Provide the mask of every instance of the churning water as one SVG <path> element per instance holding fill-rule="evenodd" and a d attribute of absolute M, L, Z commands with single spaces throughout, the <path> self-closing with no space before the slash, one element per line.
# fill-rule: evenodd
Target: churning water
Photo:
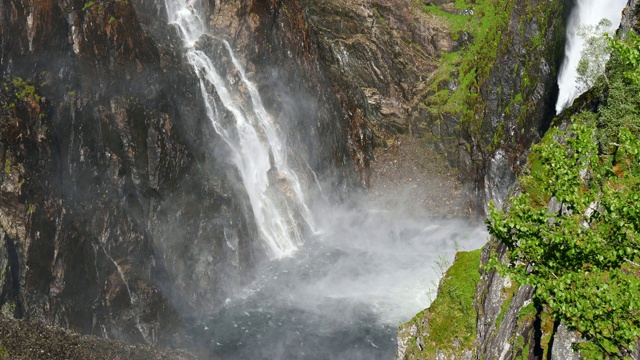
<path fill-rule="evenodd" d="M 576 82 L 578 64 L 580 60 L 584 42 L 577 34 L 578 27 L 582 25 L 597 25 L 604 17 L 612 22 L 612 31 L 616 30 L 620 24 L 622 12 L 628 0 L 577 0 L 568 20 L 567 26 L 565 52 L 565 57 L 558 76 L 559 94 L 555 112 L 559 113 L 565 108 L 571 105 L 576 98 L 581 95 Z"/>
<path fill-rule="evenodd" d="M 299 225 L 301 217 L 312 229 L 312 219 L 295 172 L 288 167 L 284 138 L 277 130 L 273 119 L 264 107 L 255 86 L 246 77 L 244 70 L 235 57 L 228 43 L 223 42 L 233 68 L 239 74 L 245 94 L 233 93 L 233 84 L 219 75 L 213 60 L 203 51 L 197 49 L 197 42 L 207 35 L 205 22 L 207 17 L 200 14 L 201 4 L 193 0 L 167 0 L 166 5 L 170 21 L 178 27 L 185 46 L 186 56 L 199 78 L 208 117 L 216 131 L 228 145 L 232 152 L 232 160 L 239 171 L 251 203 L 257 227 L 271 254 L 275 259 L 293 253 L 302 242 L 302 231 Z M 221 110 L 215 100 L 217 95 L 222 105 Z M 281 182 L 280 186 L 273 185 L 274 178 Z M 226 121 L 229 115 L 233 121 Z"/>
<path fill-rule="evenodd" d="M 231 150 L 233 164 L 237 167 L 250 200 L 261 239 L 270 251 L 271 260 L 264 264 L 254 282 L 240 290 L 223 305 L 211 310 L 207 315 L 193 321 L 188 336 L 194 347 L 205 353 L 205 357 L 230 359 L 390 359 L 395 351 L 397 327 L 430 303 L 429 290 L 434 291 L 442 272 L 434 265 L 443 259 L 451 261 L 457 247 L 468 250 L 480 247 L 488 239 L 483 227 L 460 220 L 436 220 L 400 207 L 379 209 L 367 198 L 352 201 L 351 208 L 325 204 L 309 206 L 295 172 L 287 164 L 287 146 L 273 118 L 265 109 L 255 86 L 248 78 L 228 43 L 217 39 L 225 59 L 211 59 L 201 43 L 209 37 L 197 0 L 166 0 L 169 20 L 179 28 L 184 43 L 186 56 L 199 78 L 207 113 L 213 127 Z M 239 91 L 216 67 L 221 61 L 236 74 L 243 91 Z M 301 231 L 301 225 L 313 231 Z"/>
<path fill-rule="evenodd" d="M 488 237 L 483 226 L 470 224 L 461 220 L 430 220 L 395 209 L 375 210 L 363 205 L 352 209 L 333 208 L 329 216 L 318 221 L 318 226 L 332 230 L 311 238 L 292 256 L 268 263 L 254 282 L 220 308 L 216 309 L 210 317 L 195 324 L 191 330 L 196 346 L 206 345 L 207 353 L 216 358 L 227 359 L 392 359 L 395 352 L 398 326 L 429 305 L 442 271 L 435 265 L 444 258 L 451 262 L 457 246 L 463 249 L 474 249 L 483 245 Z"/>

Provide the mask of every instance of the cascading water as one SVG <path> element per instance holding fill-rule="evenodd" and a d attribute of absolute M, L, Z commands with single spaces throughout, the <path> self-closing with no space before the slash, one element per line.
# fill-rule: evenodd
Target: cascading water
<path fill-rule="evenodd" d="M 622 11 L 626 5 L 627 0 L 577 0 L 568 20 L 567 27 L 565 51 L 565 57 L 558 76 L 559 94 L 555 112 L 559 113 L 565 108 L 571 105 L 573 102 L 581 93 L 577 86 L 577 69 L 584 46 L 584 42 L 577 34 L 578 28 L 582 25 L 595 25 L 599 23 L 601 19 L 605 18 L 611 21 L 613 31 L 620 25 Z"/>
<path fill-rule="evenodd" d="M 398 206 L 386 201 L 383 209 L 367 199 L 352 199 L 353 207 L 349 209 L 314 199 L 313 212 L 308 208 L 297 174 L 287 166 L 287 147 L 273 117 L 266 111 L 259 94 L 226 40 L 213 40 L 199 11 L 200 0 L 166 0 L 169 20 L 179 28 L 184 44 L 186 57 L 199 78 L 207 114 L 215 130 L 231 150 L 233 164 L 237 167 L 251 202 L 256 223 L 275 260 L 261 264 L 256 280 L 238 291 L 223 304 L 205 313 L 189 327 L 188 337 L 194 348 L 218 359 L 389 359 L 395 352 L 397 326 L 428 305 L 427 287 L 435 288 L 441 273 L 431 265 L 443 258 L 452 259 L 457 245 L 467 249 L 480 247 L 488 238 L 483 226 L 458 220 L 433 220 L 428 215 L 404 208 L 415 196 L 396 196 Z M 312 233 L 300 230 L 305 224 L 313 230 L 312 212 L 321 232 Z M 206 54 L 210 45 L 216 48 L 216 59 Z"/>
<path fill-rule="evenodd" d="M 224 40 L 225 49 L 228 53 L 232 67 L 237 72 L 249 98 L 238 100 L 239 92 L 231 91 L 232 85 L 218 74 L 213 61 L 205 52 L 197 49 L 197 42 L 207 36 L 206 25 L 199 13 L 203 6 L 197 0 L 166 0 L 169 21 L 178 27 L 185 47 L 186 56 L 199 78 L 207 113 L 215 130 L 229 146 L 233 154 L 233 161 L 240 173 L 254 213 L 256 224 L 273 257 L 278 258 L 291 254 L 302 242 L 304 224 L 312 229 L 312 218 L 306 204 L 296 173 L 287 167 L 287 150 L 282 134 L 278 133 L 273 117 L 267 112 L 255 87 L 247 78 L 243 68 L 235 57 L 229 44 Z M 213 92 L 217 96 L 225 109 L 218 109 Z M 233 121 L 224 121 L 224 111 L 231 114 Z"/>

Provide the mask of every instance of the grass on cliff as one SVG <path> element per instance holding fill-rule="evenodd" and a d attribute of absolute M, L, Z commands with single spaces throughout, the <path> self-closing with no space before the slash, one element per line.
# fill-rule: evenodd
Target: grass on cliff
<path fill-rule="evenodd" d="M 460 341 L 463 348 L 473 344 L 476 333 L 476 311 L 473 304 L 476 286 L 480 278 L 479 270 L 481 249 L 469 252 L 459 252 L 452 266 L 446 273 L 439 287 L 438 296 L 430 306 L 430 311 L 436 315 L 431 318 L 430 322 L 431 340 L 437 344 L 452 344 L 456 338 Z"/>
<path fill-rule="evenodd" d="M 437 296 L 429 308 L 417 315 L 406 326 L 416 325 L 418 329 L 417 334 L 427 333 L 428 337 L 423 339 L 423 348 L 417 345 L 415 339 L 410 343 L 406 353 L 414 356 L 411 358 L 433 358 L 437 350 L 441 351 L 460 352 L 472 348 L 476 335 L 476 321 L 477 315 L 473 303 L 476 287 L 480 277 L 478 270 L 480 262 L 481 249 L 468 252 L 458 252 L 454 263 L 447 271 L 439 285 Z"/>
<path fill-rule="evenodd" d="M 474 14 L 450 13 L 435 5 L 424 5 L 424 11 L 446 20 L 455 40 L 459 40 L 460 36 L 468 36 L 470 40 L 468 45 L 455 52 L 443 54 L 440 66 L 431 81 L 429 90 L 435 94 L 428 102 L 427 106 L 431 112 L 458 114 L 470 111 L 469 115 L 473 114 L 480 84 L 489 76 L 489 72 L 495 61 L 502 32 L 508 23 L 512 5 L 511 1 L 485 0 L 456 0 L 455 5 L 455 10 L 472 10 Z M 447 88 L 448 83 L 455 83 L 455 89 Z"/>

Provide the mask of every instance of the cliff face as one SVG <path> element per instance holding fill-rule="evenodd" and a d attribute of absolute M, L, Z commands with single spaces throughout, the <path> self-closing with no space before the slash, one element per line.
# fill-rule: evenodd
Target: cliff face
<path fill-rule="evenodd" d="M 175 299 L 179 309 L 193 293 L 216 298 L 225 278 L 240 280 L 246 270 L 252 268 L 259 246 L 249 243 L 254 231 L 241 189 L 236 188 L 224 165 L 208 158 L 217 141 L 206 120 L 194 77 L 182 61 L 179 44 L 168 27 L 154 29 L 165 38 L 165 43 L 156 43 L 140 22 L 135 7 L 153 7 L 142 2 L 33 2 L 3 1 L 2 44 L 3 103 L 1 149 L 3 165 L 2 188 L 3 287 L 0 299 L 18 317 L 43 318 L 54 324 L 101 336 L 155 342 L 176 324 L 175 308 L 166 299 Z M 226 226 L 235 229 L 241 241 L 234 250 L 225 246 L 221 235 Z M 204 249 L 214 257 L 205 265 L 194 260 Z M 34 86 L 32 93 L 25 94 L 20 87 Z M 220 271 L 208 271 L 218 265 Z"/>
<path fill-rule="evenodd" d="M 476 359 L 580 359 L 581 355 L 573 350 L 572 343 L 583 341 L 578 333 L 570 330 L 563 322 L 554 320 L 548 307 L 533 301 L 534 290 L 530 285 L 522 286 L 492 270 L 486 270 L 481 267 L 488 265 L 492 256 L 502 261 L 507 261 L 507 247 L 492 237 L 479 255 L 479 279 L 467 280 L 459 274 L 444 277 L 439 288 L 438 298 L 448 296 L 444 291 L 454 284 L 474 282 L 477 286 L 473 298 L 461 302 L 460 308 L 472 312 L 463 315 L 475 317 L 475 327 L 471 330 L 474 340 L 465 342 L 461 340 L 470 335 L 456 327 L 458 332 L 448 337 L 443 337 L 438 334 L 432 319 L 442 316 L 436 308 L 426 310 L 407 323 L 401 326 L 398 339 L 399 347 L 396 358 L 401 359 L 421 358 L 425 354 L 436 354 L 437 358 Z M 575 101 L 572 107 L 564 111 L 554 122 L 554 126 L 564 129 L 568 128 L 570 116 L 584 110 L 596 112 L 607 98 L 607 94 L 600 89 L 588 92 Z M 640 11 L 640 1 L 630 0 L 624 12 L 620 29 L 623 33 L 631 29 L 638 30 L 638 15 Z M 549 213 L 559 212 L 563 205 L 551 199 L 548 204 Z M 507 194 L 514 197 L 521 193 L 522 189 L 517 185 Z M 469 267 L 466 274 L 470 279 L 472 273 L 476 273 L 476 269 Z M 640 358 L 637 346 L 630 358 Z M 450 320 L 453 326 L 458 326 L 456 320 Z M 459 266 L 457 260 L 452 269 Z"/>
<path fill-rule="evenodd" d="M 246 282 L 267 254 L 258 238 L 249 201 L 235 168 L 227 162 L 228 150 L 207 119 L 199 83 L 183 55 L 177 30 L 167 24 L 163 1 L 0 0 L 0 70 L 2 74 L 0 126 L 0 270 L 0 306 L 17 317 L 37 318 L 84 333 L 149 342 L 171 342 L 171 335 L 183 316 L 192 316 L 226 298 L 236 284 Z M 486 197 L 502 198 L 525 147 L 544 125 L 551 98 L 562 7 L 558 2 L 516 0 L 483 74 L 474 75 L 473 87 L 468 87 L 470 118 L 458 113 L 432 113 L 428 106 L 440 96 L 432 87 L 460 88 L 460 69 L 445 68 L 454 77 L 448 82 L 433 76 L 443 55 L 467 51 L 475 40 L 436 15 L 428 14 L 416 1 L 351 1 L 211 0 L 201 4 L 208 8 L 211 37 L 205 41 L 210 52 L 220 50 L 220 39 L 228 40 L 262 95 L 266 107 L 283 125 L 291 149 L 290 162 L 309 180 L 316 175 L 342 190 L 355 183 L 367 184 L 373 146 L 389 146 L 397 133 L 431 134 L 430 144 L 441 151 L 473 187 L 480 205 Z M 467 17 L 470 10 L 456 10 L 449 0 L 427 3 Z"/>
<path fill-rule="evenodd" d="M 470 134 L 475 141 L 470 154 L 477 176 L 477 194 L 484 207 L 490 199 L 500 206 L 506 198 L 509 186 L 515 182 L 515 177 L 526 160 L 526 153 L 530 146 L 541 139 L 555 113 L 555 102 L 558 94 L 557 81 L 557 72 L 564 54 L 565 29 L 564 20 L 569 9 L 566 1 L 514 1 L 507 28 L 502 33 L 495 64 L 491 68 L 487 80 L 480 85 L 480 95 L 484 104 L 477 134 Z"/>
<path fill-rule="evenodd" d="M 472 213 L 483 213 L 486 202 L 491 198 L 501 203 L 505 197 L 507 188 L 514 182 L 525 153 L 530 144 L 542 135 L 554 113 L 554 103 L 557 93 L 555 81 L 564 46 L 564 1 L 510 1 L 499 5 L 489 2 L 469 2 L 465 8 L 456 8 L 453 1 L 345 1 L 333 0 L 322 2 L 302 1 L 309 16 L 310 24 L 318 33 L 321 62 L 330 65 L 327 72 L 334 82 L 342 85 L 346 95 L 359 111 L 358 117 L 368 127 L 372 146 L 386 146 L 393 143 L 394 135 L 407 132 L 425 138 L 427 143 L 445 156 L 453 167 L 459 169 L 459 179 L 468 185 L 468 194 L 475 198 Z"/>
<path fill-rule="evenodd" d="M 225 160 L 227 151 L 206 117 L 198 82 L 181 53 L 182 46 L 175 29 L 167 25 L 163 1 L 150 0 L 117 1 L 5 1 L 0 4 L 0 70 L 2 74 L 0 130 L 0 220 L 0 249 L 1 303 L 3 310 L 17 317 L 37 318 L 87 334 L 149 342 L 168 342 L 181 317 L 195 314 L 196 309 L 210 307 L 227 296 L 231 288 L 251 278 L 252 271 L 266 256 L 263 245 L 258 241 L 252 211 L 236 171 Z M 210 3 L 212 28 L 228 39 L 247 62 L 249 75 L 264 87 L 265 103 L 275 115 L 291 120 L 290 141 L 313 144 L 294 160 L 334 180 L 337 188 L 351 181 L 351 158 L 364 158 L 365 140 L 347 148 L 347 136 L 360 140 L 359 127 L 350 127 L 346 105 L 340 103 L 325 80 L 299 5 L 276 2 L 239 2 Z"/>
<path fill-rule="evenodd" d="M 533 303 L 531 286 L 518 286 L 509 282 L 494 271 L 481 272 L 481 278 L 476 292 L 477 296 L 475 304 L 478 314 L 477 328 L 478 332 L 474 349 L 480 358 L 499 358 L 510 359 L 519 356 L 528 358 L 579 359 L 580 355 L 574 352 L 571 345 L 580 339 L 579 335 L 571 331 L 561 322 L 554 322 L 546 309 Z M 564 120 L 559 120 L 556 126 L 563 128 L 568 125 L 566 119 L 568 115 L 577 113 L 583 109 L 596 109 L 603 97 L 587 93 L 578 99 L 572 108 L 565 110 Z M 620 29 L 623 33 L 631 29 L 637 29 L 640 4 L 637 0 L 630 0 L 624 12 Z M 481 259 L 481 264 L 487 264 L 492 253 L 505 260 L 505 247 L 492 239 L 484 249 Z M 551 201 L 549 205 L 549 211 L 555 211 L 558 204 Z M 517 190 L 509 195 L 517 195 Z M 636 350 L 635 358 L 640 357 Z"/>

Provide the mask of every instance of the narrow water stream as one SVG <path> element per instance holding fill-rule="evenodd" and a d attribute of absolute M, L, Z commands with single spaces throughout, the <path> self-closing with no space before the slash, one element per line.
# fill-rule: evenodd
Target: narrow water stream
<path fill-rule="evenodd" d="M 577 87 L 576 77 L 578 64 L 581 58 L 581 54 L 584 47 L 584 41 L 577 34 L 578 28 L 582 25 L 597 25 L 604 17 L 612 22 L 612 32 L 619 27 L 622 15 L 622 11 L 627 4 L 627 0 L 577 0 L 576 4 L 572 11 L 568 20 L 567 26 L 565 52 L 565 57 L 558 76 L 559 94 L 556 106 L 556 112 L 559 113 L 565 108 L 571 105 L 576 98 L 582 93 Z"/>

